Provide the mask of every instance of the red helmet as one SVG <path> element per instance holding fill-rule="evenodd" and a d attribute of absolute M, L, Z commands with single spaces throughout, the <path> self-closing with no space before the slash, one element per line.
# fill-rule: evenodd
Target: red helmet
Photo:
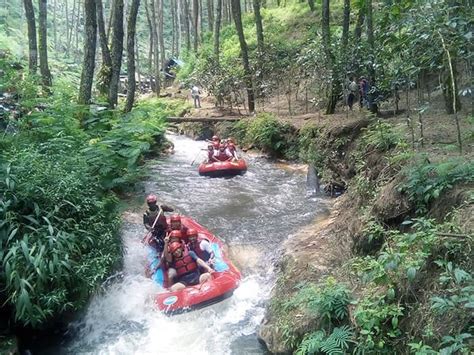
<path fill-rule="evenodd" d="M 181 249 L 182 251 L 183 247 L 181 243 L 176 241 L 177 242 L 173 242 L 169 245 L 168 249 L 170 253 L 174 253 L 176 250 Z"/>
<path fill-rule="evenodd" d="M 157 196 L 153 194 L 149 194 L 146 198 L 146 201 L 148 204 L 152 203 L 156 203 L 157 201 Z"/>
<path fill-rule="evenodd" d="M 193 237 L 198 235 L 197 230 L 193 228 L 189 228 L 187 232 L 187 236 L 189 237 L 193 236 Z"/>
<path fill-rule="evenodd" d="M 175 221 L 181 222 L 181 217 L 178 215 L 172 215 L 170 218 L 170 222 L 177 222 Z"/>
<path fill-rule="evenodd" d="M 212 140 L 219 140 L 219 137 L 215 135 L 212 137 Z"/>
<path fill-rule="evenodd" d="M 171 239 L 172 238 L 178 238 L 178 239 L 182 237 L 182 234 L 180 230 L 172 230 L 169 235 Z"/>

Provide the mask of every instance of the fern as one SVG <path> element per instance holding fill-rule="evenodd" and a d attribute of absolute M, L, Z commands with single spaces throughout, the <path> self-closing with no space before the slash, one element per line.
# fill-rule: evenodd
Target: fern
<path fill-rule="evenodd" d="M 344 354 L 349 349 L 350 343 L 354 342 L 353 338 L 354 334 L 352 330 L 349 326 L 345 325 L 345 326 L 335 328 L 330 335 L 326 337 L 326 333 L 321 329 L 306 336 L 296 351 L 296 355 L 314 354 L 320 352 L 327 354 Z"/>

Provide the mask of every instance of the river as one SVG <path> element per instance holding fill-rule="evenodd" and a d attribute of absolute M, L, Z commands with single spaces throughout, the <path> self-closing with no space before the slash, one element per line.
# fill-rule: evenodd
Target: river
<path fill-rule="evenodd" d="M 139 243 L 144 233 L 140 211 L 134 210 L 128 213 L 122 231 L 124 250 L 124 264 L 120 276 L 107 283 L 102 292 L 93 298 L 84 314 L 70 326 L 71 339 L 54 348 L 54 354 L 215 354 L 264 354 L 265 350 L 257 341 L 256 332 L 263 315 L 274 280 L 273 266 L 278 257 L 279 247 L 284 240 L 325 210 L 324 199 L 308 196 L 306 188 L 306 175 L 278 167 L 263 158 L 245 156 L 249 166 L 247 174 L 229 179 L 212 179 L 198 176 L 196 163 L 190 166 L 199 150 L 206 147 L 205 142 L 192 140 L 183 136 L 169 135 L 169 139 L 175 144 L 175 153 L 166 159 L 149 162 L 149 167 L 152 173 L 143 186 L 142 199 L 150 192 L 157 194 L 160 202 L 174 206 L 180 213 L 191 217 L 221 238 L 228 245 L 231 257 L 242 272 L 242 282 L 231 298 L 203 309 L 170 317 L 153 310 L 151 299 L 158 290 L 158 286 L 144 276 L 146 249 Z"/>

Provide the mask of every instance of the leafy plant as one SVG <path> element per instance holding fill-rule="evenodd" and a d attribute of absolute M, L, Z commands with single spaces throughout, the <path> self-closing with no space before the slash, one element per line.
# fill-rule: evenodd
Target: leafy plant
<path fill-rule="evenodd" d="M 345 326 L 334 328 L 332 332 L 327 336 L 324 330 L 320 330 L 305 336 L 295 353 L 297 355 L 307 355 L 320 353 L 329 354 L 345 354 L 349 348 L 350 343 L 354 342 L 353 339 L 354 334 L 350 327 L 345 325 Z"/>

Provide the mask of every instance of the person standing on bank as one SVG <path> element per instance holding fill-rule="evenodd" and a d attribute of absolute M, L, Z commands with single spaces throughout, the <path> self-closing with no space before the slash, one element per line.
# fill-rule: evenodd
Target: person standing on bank
<path fill-rule="evenodd" d="M 173 208 L 166 205 L 157 205 L 157 195 L 151 194 L 147 196 L 146 200 L 148 207 L 147 211 L 143 214 L 143 221 L 145 228 L 149 231 L 148 239 L 148 243 L 152 246 L 160 253 L 164 250 L 164 240 L 168 227 L 168 226 L 164 212 L 172 212 L 175 210 Z"/>
<path fill-rule="evenodd" d="M 200 100 L 200 96 L 201 92 L 197 85 L 194 85 L 191 89 L 191 95 L 193 99 L 195 109 L 196 108 L 201 108 Z"/>
<path fill-rule="evenodd" d="M 354 102 L 355 102 L 356 95 L 358 91 L 358 86 L 353 76 L 352 75 L 349 79 L 348 85 L 347 87 L 348 91 L 347 104 L 348 105 L 350 110 L 352 111 Z"/>

